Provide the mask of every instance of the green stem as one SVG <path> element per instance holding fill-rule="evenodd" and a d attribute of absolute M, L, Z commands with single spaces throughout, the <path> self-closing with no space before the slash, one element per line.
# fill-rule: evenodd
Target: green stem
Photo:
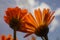
<path fill-rule="evenodd" d="M 16 40 L 16 26 L 14 29 L 14 40 Z"/>

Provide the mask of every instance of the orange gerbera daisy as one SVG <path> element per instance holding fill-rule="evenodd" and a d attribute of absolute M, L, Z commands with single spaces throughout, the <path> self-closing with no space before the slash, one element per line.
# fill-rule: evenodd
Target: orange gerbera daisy
<path fill-rule="evenodd" d="M 25 21 L 33 25 L 34 26 L 29 26 L 27 25 L 28 30 L 27 28 L 28 32 L 24 37 L 26 37 L 34 33 L 35 34 L 38 36 L 42 37 L 43 39 L 46 38 L 44 39 L 48 40 L 47 33 L 48 35 L 49 30 L 48 26 L 54 18 L 56 16 L 53 16 L 54 12 L 52 12 L 48 9 L 43 9 L 43 11 L 42 13 L 40 9 L 36 9 L 35 11 L 34 9 L 35 18 L 33 17 L 31 13 L 26 17 L 24 19 Z"/>
<path fill-rule="evenodd" d="M 14 40 L 11 34 L 10 33 L 7 37 L 4 35 L 3 34 L 0 38 L 2 39 L 0 40 Z"/>
<path fill-rule="evenodd" d="M 24 26 L 24 21 L 21 19 L 28 13 L 27 9 L 23 9 L 16 7 L 14 8 L 8 8 L 6 12 L 6 15 L 4 17 L 5 22 L 8 24 L 9 24 L 9 25 L 13 30 L 16 26 L 17 30 L 20 30 L 20 26 Z"/>
<path fill-rule="evenodd" d="M 21 19 L 23 19 L 25 15 L 27 15 L 28 12 L 27 9 L 23 9 L 16 7 L 14 8 L 8 8 L 6 12 L 6 15 L 4 17 L 5 22 L 14 30 L 14 36 L 15 34 L 14 38 L 16 35 L 16 31 L 23 31 L 23 29 L 25 33 L 24 27 L 22 26 L 25 26 L 24 20 Z M 21 29 L 21 27 L 22 27 L 22 28 Z"/>
<path fill-rule="evenodd" d="M 36 40 L 36 39 L 33 35 L 31 40 Z"/>
<path fill-rule="evenodd" d="M 32 37 L 27 39 L 29 40 L 36 40 L 36 37 L 32 36 L 30 36 Z"/>

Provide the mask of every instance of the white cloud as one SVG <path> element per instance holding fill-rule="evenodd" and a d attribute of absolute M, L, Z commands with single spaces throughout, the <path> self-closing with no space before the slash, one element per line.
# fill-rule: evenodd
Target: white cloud
<path fill-rule="evenodd" d="M 41 3 L 41 4 L 31 9 L 32 14 L 34 15 L 34 9 L 36 9 L 40 8 L 41 10 L 41 12 L 44 8 L 49 9 L 51 10 L 50 6 L 44 2 Z"/>
<path fill-rule="evenodd" d="M 57 8 L 55 11 L 55 15 L 54 13 L 55 17 L 55 18 L 52 22 L 51 24 L 52 28 L 51 26 L 50 30 L 52 32 L 57 28 L 60 23 L 60 21 L 57 19 L 56 18 L 57 16 L 60 16 L 60 8 Z"/>
<path fill-rule="evenodd" d="M 34 0 L 28 0 L 28 3 L 32 6 L 36 4 Z"/>
<path fill-rule="evenodd" d="M 51 10 L 50 6 L 44 2 L 43 1 L 40 5 L 33 9 L 41 8 L 39 9 L 43 10 L 44 8 L 49 9 Z"/>
<path fill-rule="evenodd" d="M 25 8 L 29 10 L 30 12 L 31 7 L 27 0 L 15 0 L 18 7 L 23 8 Z"/>
<path fill-rule="evenodd" d="M 18 6 L 22 8 L 24 8 L 28 6 L 28 1 L 26 0 L 15 0 L 17 5 Z"/>
<path fill-rule="evenodd" d="M 40 4 L 40 9 L 43 10 L 44 8 L 48 9 L 46 8 L 51 9 L 49 5 L 43 2 L 43 3 Z"/>
<path fill-rule="evenodd" d="M 35 1 L 36 0 L 15 0 L 17 5 L 20 6 L 25 6 L 30 7 L 27 5 L 33 6 L 37 4 Z"/>
<path fill-rule="evenodd" d="M 57 10 L 56 8 L 55 15 L 56 16 L 60 16 L 60 8 L 58 8 Z"/>
<path fill-rule="evenodd" d="M 50 32 L 53 32 L 57 27 L 59 23 L 58 20 L 54 19 L 51 24 Z"/>
<path fill-rule="evenodd" d="M 38 4 L 34 1 L 36 0 L 15 0 L 18 7 L 19 6 L 21 8 L 25 8 L 29 10 L 31 13 L 31 11 L 34 7 L 34 6 Z"/>

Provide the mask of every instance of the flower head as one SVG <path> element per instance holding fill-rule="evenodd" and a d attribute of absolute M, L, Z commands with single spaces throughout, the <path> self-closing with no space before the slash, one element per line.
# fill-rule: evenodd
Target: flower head
<path fill-rule="evenodd" d="M 18 7 L 14 7 L 16 8 L 8 8 L 5 13 L 7 14 L 4 16 L 5 23 L 6 22 L 13 30 L 16 26 L 16 28 L 19 32 L 21 29 L 23 30 L 24 29 L 20 27 L 26 26 L 25 25 L 25 24 L 23 20 L 22 20 L 25 15 L 27 15 L 28 12 L 27 9 L 22 9 Z"/>
<path fill-rule="evenodd" d="M 0 36 L 1 40 L 13 40 L 14 39 L 10 33 L 8 36 L 2 35 L 1 38 Z M 16 40 L 17 40 L 17 39 L 16 38 Z"/>
<path fill-rule="evenodd" d="M 32 37 L 27 39 L 29 40 L 36 40 L 36 37 L 32 36 L 30 36 Z"/>
<path fill-rule="evenodd" d="M 36 39 L 33 35 L 31 40 L 36 40 Z"/>
<path fill-rule="evenodd" d="M 43 11 L 39 10 L 41 9 L 36 9 L 35 11 L 34 9 L 35 18 L 33 17 L 31 13 L 26 17 L 25 18 L 26 20 L 24 21 L 26 21 L 33 25 L 34 26 L 27 26 L 30 28 L 26 30 L 28 30 L 28 33 L 24 36 L 26 37 L 32 34 L 36 34 L 38 36 L 42 37 L 46 37 L 47 34 L 48 34 L 49 30 L 48 26 L 54 18 L 56 16 L 53 16 L 54 12 L 53 12 L 48 9 L 43 9 Z M 46 39 L 47 39 L 48 38 L 46 38 Z"/>

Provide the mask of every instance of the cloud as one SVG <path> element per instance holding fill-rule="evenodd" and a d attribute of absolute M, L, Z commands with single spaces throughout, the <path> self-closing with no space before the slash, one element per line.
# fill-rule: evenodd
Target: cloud
<path fill-rule="evenodd" d="M 35 1 L 36 0 L 15 0 L 17 5 L 20 7 L 20 6 L 25 7 L 25 6 L 30 7 L 27 5 L 33 6 L 37 4 Z"/>
<path fill-rule="evenodd" d="M 38 3 L 37 4 L 35 0 L 15 0 L 18 7 L 19 6 L 21 8 L 25 8 L 29 10 L 31 13 L 31 11 Z"/>
<path fill-rule="evenodd" d="M 19 6 L 21 8 L 29 8 L 30 5 L 27 0 L 15 0 L 18 7 Z"/>
<path fill-rule="evenodd" d="M 40 8 L 42 11 L 44 8 L 49 9 L 51 10 L 50 6 L 44 2 L 41 3 L 41 4 L 34 8 L 35 9 Z"/>
<path fill-rule="evenodd" d="M 59 23 L 60 22 L 56 19 L 54 19 L 51 24 L 50 32 L 52 32 L 58 27 Z"/>
<path fill-rule="evenodd" d="M 28 0 L 28 3 L 32 6 L 34 6 L 36 4 L 34 0 Z"/>
<path fill-rule="evenodd" d="M 55 19 L 54 19 L 51 24 L 52 28 L 51 26 L 50 30 L 52 32 L 57 28 L 60 26 L 59 23 L 60 25 L 60 8 L 58 8 L 55 10 L 55 14 L 53 15 L 55 15 Z M 58 18 L 58 19 L 57 20 L 57 18 Z"/>
<path fill-rule="evenodd" d="M 55 11 L 55 16 L 60 16 L 60 8 L 57 8 Z"/>
<path fill-rule="evenodd" d="M 42 11 L 45 7 L 46 8 L 51 10 L 50 6 L 47 4 L 43 2 L 40 4 L 40 8 Z"/>
<path fill-rule="evenodd" d="M 44 8 L 49 9 L 51 10 L 50 6 L 44 2 L 43 2 L 39 5 L 38 5 L 35 7 L 31 9 L 32 14 L 34 15 L 33 12 L 34 14 L 34 10 L 40 8 L 41 10 L 41 12 Z M 37 4 L 38 4 L 38 3 L 37 2 Z"/>
<path fill-rule="evenodd" d="M 18 7 L 23 8 L 25 8 L 29 10 L 30 12 L 31 7 L 27 0 L 15 0 Z"/>

